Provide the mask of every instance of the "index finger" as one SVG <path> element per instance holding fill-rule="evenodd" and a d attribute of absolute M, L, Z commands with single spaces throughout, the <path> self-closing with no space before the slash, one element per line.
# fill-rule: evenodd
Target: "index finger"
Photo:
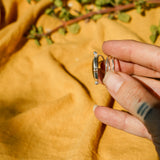
<path fill-rule="evenodd" d="M 160 71 L 160 47 L 149 44 L 147 44 L 139 42 L 132 40 L 113 40 L 111 41 L 105 41 L 103 44 L 102 49 L 105 54 L 109 55 L 121 60 L 138 64 L 157 71 Z"/>

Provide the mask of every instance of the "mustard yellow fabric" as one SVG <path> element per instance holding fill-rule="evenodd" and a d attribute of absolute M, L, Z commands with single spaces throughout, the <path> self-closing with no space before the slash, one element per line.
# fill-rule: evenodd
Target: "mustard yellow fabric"
<path fill-rule="evenodd" d="M 149 29 L 151 24 L 158 25 L 160 18 L 160 7 L 147 11 L 145 16 L 139 15 L 135 10 L 128 12 L 132 17 L 132 21 L 128 24 L 117 21 L 109 20 L 105 15 L 97 22 L 91 21 L 87 23 L 83 21 L 79 23 L 81 27 L 80 33 L 76 35 L 69 33 L 64 36 L 57 33 L 51 34 L 55 44 L 48 45 L 45 40 L 41 40 L 42 46 L 37 46 L 33 40 L 26 40 L 24 35 L 35 21 L 37 26 L 43 26 L 46 31 L 54 28 L 62 23 L 58 19 L 42 14 L 44 10 L 51 2 L 50 0 L 42 0 L 37 3 L 28 4 L 26 0 L 2 0 L 0 4 L 0 64 L 1 68 L 0 73 L 0 160 L 158 160 L 157 154 L 151 141 L 131 135 L 108 126 L 102 125 L 95 117 L 92 110 L 93 105 L 97 104 L 120 109 L 122 108 L 112 99 L 104 86 L 100 85 L 96 86 L 92 77 L 91 64 L 93 56 L 93 50 L 102 53 L 101 49 L 103 41 L 117 39 L 133 39 L 139 41 L 150 43 L 149 37 L 150 33 Z M 156 44 L 159 44 L 160 40 L 159 38 Z"/>

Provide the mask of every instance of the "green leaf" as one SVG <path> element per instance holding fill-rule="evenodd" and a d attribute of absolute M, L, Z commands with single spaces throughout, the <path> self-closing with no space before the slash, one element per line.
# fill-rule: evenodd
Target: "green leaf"
<path fill-rule="evenodd" d="M 150 34 L 150 40 L 153 42 L 151 43 L 155 43 L 157 39 L 158 35 L 159 34 L 152 34 L 151 36 Z"/>
<path fill-rule="evenodd" d="M 96 0 L 95 3 L 95 5 L 100 6 L 102 6 L 108 4 L 113 4 L 113 0 Z"/>
<path fill-rule="evenodd" d="M 64 8 L 62 8 L 60 14 L 59 13 L 59 18 L 63 19 L 67 20 L 66 21 L 70 19 L 70 15 L 69 11 L 68 11 Z"/>
<path fill-rule="evenodd" d="M 78 2 L 83 4 L 90 3 L 93 1 L 91 0 L 77 0 Z"/>
<path fill-rule="evenodd" d="M 49 37 L 45 37 L 47 42 L 49 45 L 53 44 L 53 42 L 51 38 Z"/>
<path fill-rule="evenodd" d="M 139 5 L 136 7 L 137 13 L 141 14 L 143 11 L 142 7 L 140 6 L 142 5 Z"/>
<path fill-rule="evenodd" d="M 36 31 L 32 29 L 32 31 L 31 29 L 29 33 L 31 34 L 29 35 L 32 35 L 36 34 Z"/>
<path fill-rule="evenodd" d="M 66 34 L 66 32 L 65 28 L 61 28 L 57 31 L 61 34 L 64 35 Z"/>
<path fill-rule="evenodd" d="M 62 7 L 63 5 L 63 4 L 62 0 L 55 0 L 54 3 L 54 5 L 58 7 Z"/>
<path fill-rule="evenodd" d="M 92 10 L 89 10 L 85 5 L 84 9 L 85 8 L 86 13 L 88 13 Z"/>
<path fill-rule="evenodd" d="M 115 0 L 116 5 L 123 4 L 123 1 L 125 0 Z"/>
<path fill-rule="evenodd" d="M 32 25 L 31 30 L 29 32 L 30 35 L 35 35 L 37 31 L 37 29 L 35 25 Z"/>
<path fill-rule="evenodd" d="M 160 33 L 160 27 L 159 25 L 157 29 L 158 33 L 159 35 Z"/>
<path fill-rule="evenodd" d="M 54 13 L 53 9 L 52 8 L 48 8 L 45 10 L 45 14 L 50 15 Z"/>
<path fill-rule="evenodd" d="M 37 29 L 35 25 L 32 25 L 32 30 L 36 31 Z"/>
<path fill-rule="evenodd" d="M 141 6 L 145 6 L 146 4 L 146 0 L 138 0 L 134 2 L 136 6 L 141 5 Z"/>
<path fill-rule="evenodd" d="M 35 41 L 36 45 L 41 46 L 40 41 L 37 39 L 35 39 Z"/>
<path fill-rule="evenodd" d="M 158 30 L 158 27 L 154 25 L 151 25 L 150 30 L 152 33 L 153 34 L 157 34 Z"/>
<path fill-rule="evenodd" d="M 92 1 L 90 0 L 81 0 L 81 3 L 90 3 Z"/>
<path fill-rule="evenodd" d="M 91 18 L 95 21 L 96 21 L 102 17 L 102 15 L 101 14 L 97 14 L 95 15 Z"/>
<path fill-rule="evenodd" d="M 73 24 L 69 26 L 68 25 L 68 29 L 71 33 L 76 34 L 80 31 L 80 27 L 79 24 L 75 23 Z"/>
<path fill-rule="evenodd" d="M 103 8 L 100 6 L 96 6 L 98 10 L 101 10 Z"/>
<path fill-rule="evenodd" d="M 35 2 L 39 2 L 41 0 L 34 0 Z M 31 3 L 31 0 L 27 0 L 28 3 Z"/>
<path fill-rule="evenodd" d="M 123 12 L 119 12 L 118 15 L 118 19 L 123 22 L 129 22 L 131 18 L 130 15 L 127 14 Z"/>
<path fill-rule="evenodd" d="M 40 25 L 37 29 L 37 30 L 39 34 L 43 33 L 43 27 L 41 26 Z"/>
<path fill-rule="evenodd" d="M 27 0 L 27 1 L 30 5 L 31 1 L 31 0 Z"/>

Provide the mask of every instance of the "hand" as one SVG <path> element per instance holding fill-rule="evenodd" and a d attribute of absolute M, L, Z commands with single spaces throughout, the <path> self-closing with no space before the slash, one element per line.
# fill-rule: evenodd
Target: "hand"
<path fill-rule="evenodd" d="M 104 86 L 105 84 L 109 92 L 116 101 L 127 110 L 131 113 L 129 114 L 125 112 L 116 110 L 106 107 L 101 106 L 97 106 L 94 108 L 95 116 L 102 122 L 113 127 L 123 130 L 127 132 L 138 136 L 145 137 L 153 141 L 156 146 L 156 150 L 160 150 L 158 145 L 160 142 L 160 81 L 152 78 L 160 78 L 160 48 L 156 46 L 151 45 L 129 40 L 124 40 L 122 41 L 110 41 L 104 42 L 103 46 L 103 50 L 105 54 L 109 55 L 116 58 L 115 65 L 115 72 L 107 72 L 103 80 Z"/>

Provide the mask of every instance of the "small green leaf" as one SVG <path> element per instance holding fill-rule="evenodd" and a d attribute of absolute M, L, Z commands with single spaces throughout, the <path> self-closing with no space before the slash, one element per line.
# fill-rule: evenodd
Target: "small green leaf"
<path fill-rule="evenodd" d="M 85 5 L 85 9 L 86 13 L 88 13 L 92 10 L 89 10 Z"/>
<path fill-rule="evenodd" d="M 150 36 L 150 40 L 153 42 L 151 43 L 155 43 L 157 39 L 158 35 L 159 34 L 153 34 Z"/>
<path fill-rule="evenodd" d="M 138 0 L 134 2 L 136 6 L 141 5 L 141 6 L 145 6 L 146 4 L 146 0 Z"/>
<path fill-rule="evenodd" d="M 129 22 L 131 18 L 130 15 L 127 14 L 123 12 L 119 12 L 118 15 L 118 19 L 123 22 Z"/>
<path fill-rule="evenodd" d="M 160 27 L 159 25 L 157 29 L 158 33 L 159 35 L 160 33 Z"/>
<path fill-rule="evenodd" d="M 39 2 L 41 0 L 34 0 L 35 2 Z M 28 3 L 31 3 L 31 0 L 27 0 Z"/>
<path fill-rule="evenodd" d="M 100 10 L 103 8 L 100 6 L 96 6 L 97 9 Z"/>
<path fill-rule="evenodd" d="M 81 3 L 90 3 L 92 1 L 90 0 L 81 0 Z"/>
<path fill-rule="evenodd" d="M 154 25 L 151 25 L 150 29 L 152 33 L 153 34 L 157 34 L 158 30 L 158 27 Z"/>
<path fill-rule="evenodd" d="M 31 0 L 27 0 L 27 1 L 30 5 L 31 1 Z"/>
<path fill-rule="evenodd" d="M 79 24 L 75 23 L 73 24 L 69 26 L 68 25 L 68 29 L 71 33 L 76 34 L 80 31 L 80 27 Z"/>
<path fill-rule="evenodd" d="M 102 17 L 102 15 L 101 14 L 97 14 L 95 15 L 91 18 L 95 21 L 96 21 Z"/>
<path fill-rule="evenodd" d="M 35 35 L 37 32 L 36 26 L 34 25 L 32 25 L 31 30 L 29 32 L 30 35 Z"/>
<path fill-rule="evenodd" d="M 53 42 L 51 38 L 49 37 L 45 37 L 47 42 L 49 45 L 53 44 Z"/>
<path fill-rule="evenodd" d="M 35 39 L 35 41 L 36 45 L 41 46 L 40 41 L 37 39 Z"/>
<path fill-rule="evenodd" d="M 36 31 L 37 30 L 35 25 L 32 25 L 32 30 Z"/>
<path fill-rule="evenodd" d="M 37 29 L 37 30 L 39 34 L 43 33 L 43 27 L 41 26 L 40 25 Z"/>
<path fill-rule="evenodd" d="M 63 4 L 62 0 L 55 0 L 54 3 L 54 5 L 58 7 L 62 7 L 63 5 Z"/>
<path fill-rule="evenodd" d="M 141 14 L 143 11 L 142 7 L 140 6 L 142 5 L 139 5 L 136 7 L 137 13 Z"/>
<path fill-rule="evenodd" d="M 102 6 L 107 4 L 111 4 L 115 1 L 111 0 L 95 0 L 95 5 L 98 6 Z"/>
<path fill-rule="evenodd" d="M 68 11 L 64 8 L 62 8 L 60 14 L 59 13 L 59 18 L 63 19 L 67 20 L 66 21 L 70 19 L 70 15 L 69 11 Z"/>
<path fill-rule="evenodd" d="M 64 35 L 66 34 L 66 32 L 65 28 L 61 28 L 57 31 L 61 34 Z"/>
<path fill-rule="evenodd" d="M 45 10 L 45 14 L 50 15 L 55 12 L 53 10 L 52 8 L 48 8 Z"/>
<path fill-rule="evenodd" d="M 115 3 L 116 5 L 123 4 L 123 1 L 125 0 L 115 0 Z"/>
<path fill-rule="evenodd" d="M 36 31 L 32 29 L 32 31 L 31 29 L 29 33 L 31 34 L 29 35 L 32 35 L 36 34 Z"/>

